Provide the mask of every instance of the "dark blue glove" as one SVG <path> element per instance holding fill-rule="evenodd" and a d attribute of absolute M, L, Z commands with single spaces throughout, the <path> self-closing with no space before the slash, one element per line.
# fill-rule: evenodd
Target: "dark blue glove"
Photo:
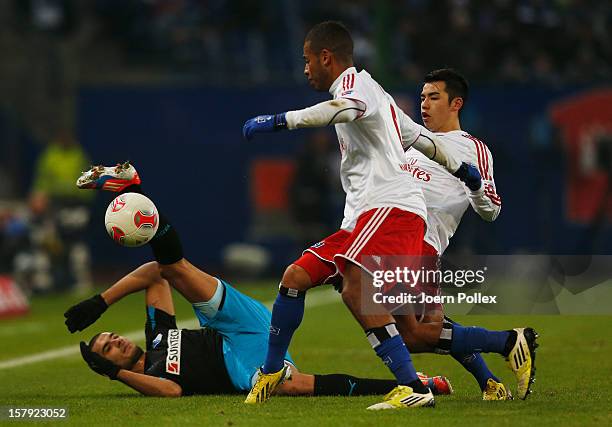
<path fill-rule="evenodd" d="M 468 188 L 472 191 L 476 191 L 480 189 L 482 184 L 482 179 L 481 175 L 479 171 L 474 165 L 463 162 L 460 167 L 453 175 L 458 178 L 465 183 Z"/>
<path fill-rule="evenodd" d="M 255 133 L 272 132 L 287 128 L 286 117 L 286 113 L 278 113 L 280 114 L 268 115 L 263 115 L 255 117 L 246 121 L 243 127 L 243 137 L 247 140 L 251 140 Z"/>

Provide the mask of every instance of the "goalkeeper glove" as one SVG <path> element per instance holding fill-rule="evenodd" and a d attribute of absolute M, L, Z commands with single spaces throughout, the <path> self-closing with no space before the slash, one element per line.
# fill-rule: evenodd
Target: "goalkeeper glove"
<path fill-rule="evenodd" d="M 252 118 L 246 121 L 242 129 L 243 137 L 247 140 L 251 140 L 255 133 L 272 132 L 287 128 L 286 117 L 286 113 L 278 113 L 280 114 L 268 115 L 263 115 Z"/>
<path fill-rule="evenodd" d="M 116 380 L 119 372 L 121 368 L 109 360 L 98 354 L 90 350 L 88 345 L 85 342 L 81 341 L 80 346 L 81 355 L 90 368 L 95 372 L 101 375 L 108 376 L 112 380 Z"/>
<path fill-rule="evenodd" d="M 480 189 L 482 184 L 482 179 L 481 175 L 479 171 L 474 165 L 463 162 L 459 168 L 453 175 L 461 180 L 472 191 L 476 191 Z"/>
<path fill-rule="evenodd" d="M 95 322 L 106 310 L 108 306 L 101 295 L 97 294 L 91 298 L 83 301 L 71 307 L 64 313 L 65 323 L 69 331 L 72 333 L 83 330 Z"/>

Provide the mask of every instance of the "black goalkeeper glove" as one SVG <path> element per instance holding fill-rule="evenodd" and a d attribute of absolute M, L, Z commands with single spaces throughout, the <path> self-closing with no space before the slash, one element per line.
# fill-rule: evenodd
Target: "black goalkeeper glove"
<path fill-rule="evenodd" d="M 108 306 L 102 297 L 98 294 L 71 307 L 64 313 L 65 323 L 69 331 L 72 333 L 83 330 L 95 322 L 106 310 Z"/>
<path fill-rule="evenodd" d="M 101 375 L 109 377 L 112 380 L 116 380 L 119 372 L 121 368 L 102 356 L 90 350 L 88 345 L 85 342 L 81 341 L 80 346 L 81 355 L 90 368 L 95 372 Z"/>
<path fill-rule="evenodd" d="M 480 173 L 478 169 L 473 165 L 463 162 L 460 167 L 453 175 L 461 180 L 472 191 L 476 191 L 480 189 L 482 184 L 482 178 Z"/>

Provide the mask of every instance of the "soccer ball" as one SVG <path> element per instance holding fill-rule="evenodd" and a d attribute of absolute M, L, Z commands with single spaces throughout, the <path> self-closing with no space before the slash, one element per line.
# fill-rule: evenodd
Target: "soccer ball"
<path fill-rule="evenodd" d="M 159 222 L 158 213 L 154 204 L 150 199 L 143 195 L 138 193 L 124 193 L 115 198 L 109 205 L 106 211 L 105 218 L 105 223 L 106 229 L 109 235 L 114 241 L 120 245 L 128 247 L 136 247 L 144 245 L 153 238 L 158 228 Z"/>

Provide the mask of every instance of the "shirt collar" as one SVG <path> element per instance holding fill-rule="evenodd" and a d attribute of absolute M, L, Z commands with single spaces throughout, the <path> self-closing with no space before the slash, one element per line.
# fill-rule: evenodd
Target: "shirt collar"
<path fill-rule="evenodd" d="M 334 95 L 336 89 L 344 77 L 346 75 L 350 73 L 357 73 L 356 67 L 352 66 L 343 71 L 336 79 L 332 84 L 330 87 L 329 92 L 330 94 Z"/>
<path fill-rule="evenodd" d="M 455 133 L 467 133 L 464 130 L 460 129 L 457 129 L 446 132 L 435 132 L 436 135 L 445 135 Z"/>

